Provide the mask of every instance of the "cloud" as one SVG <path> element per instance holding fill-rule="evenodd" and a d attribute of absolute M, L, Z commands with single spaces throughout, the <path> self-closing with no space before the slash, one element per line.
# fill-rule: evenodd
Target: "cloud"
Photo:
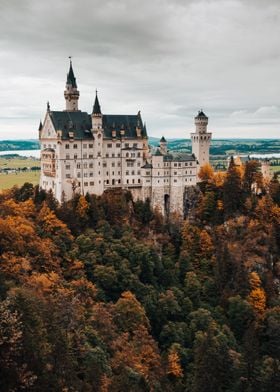
<path fill-rule="evenodd" d="M 63 93 L 69 55 L 73 56 L 74 68 L 81 96 L 80 107 L 84 110 L 91 110 L 95 87 L 99 92 L 103 111 L 114 113 L 135 113 L 140 109 L 148 125 L 149 134 L 158 136 L 165 132 L 166 136 L 185 137 L 193 125 L 193 116 L 202 106 L 210 117 L 210 125 L 216 137 L 247 136 L 254 132 L 259 135 L 265 128 L 265 136 L 278 137 L 279 132 L 278 119 L 280 49 L 279 45 L 280 27 L 280 6 L 278 0 L 261 1 L 257 0 L 144 0 L 140 2 L 136 0 L 106 0 L 102 2 L 95 0 L 66 0 L 42 2 L 34 0 L 0 0 L 0 57 L 1 67 L 0 90 L 5 93 L 0 95 L 2 115 L 0 119 L 0 138 L 21 137 L 23 128 L 27 137 L 36 137 L 38 120 L 43 116 L 47 99 L 54 109 L 64 109 Z M 276 110 L 273 116 L 270 110 Z"/>

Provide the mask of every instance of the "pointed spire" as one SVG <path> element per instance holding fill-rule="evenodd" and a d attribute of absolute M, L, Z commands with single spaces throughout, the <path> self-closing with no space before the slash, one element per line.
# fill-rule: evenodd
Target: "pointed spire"
<path fill-rule="evenodd" d="M 40 119 L 39 128 L 38 126 L 38 131 L 41 131 L 43 127 L 42 122 Z"/>
<path fill-rule="evenodd" d="M 50 112 L 50 104 L 48 100 L 47 105 L 47 111 Z"/>
<path fill-rule="evenodd" d="M 160 143 L 166 143 L 166 140 L 164 136 L 162 136 L 160 140 Z"/>
<path fill-rule="evenodd" d="M 67 80 L 66 84 L 70 85 L 74 88 L 77 88 L 76 78 L 75 78 L 72 66 L 72 63 L 71 56 L 69 56 L 70 62 L 70 66 L 69 71 L 67 75 Z"/>
<path fill-rule="evenodd" d="M 96 89 L 95 103 L 94 101 L 93 111 L 92 114 L 99 115 L 101 114 L 101 110 L 98 98 L 97 91 Z"/>

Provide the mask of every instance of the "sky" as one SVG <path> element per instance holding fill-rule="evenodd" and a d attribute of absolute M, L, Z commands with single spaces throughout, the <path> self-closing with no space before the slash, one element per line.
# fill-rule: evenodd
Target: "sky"
<path fill-rule="evenodd" d="M 0 139 L 22 139 L 37 138 L 39 121 L 44 119 L 47 100 L 52 110 L 63 110 L 65 106 L 63 94 L 69 65 L 68 56 L 72 56 L 73 66 L 80 94 L 79 109 L 91 113 L 96 88 L 98 93 L 102 111 L 107 114 L 135 114 L 140 110 L 150 136 L 173 138 L 187 138 L 194 127 L 194 117 L 201 107 L 209 118 L 209 128 L 215 138 L 279 138 L 280 132 L 280 0 L 90 0 L 0 0 Z"/>

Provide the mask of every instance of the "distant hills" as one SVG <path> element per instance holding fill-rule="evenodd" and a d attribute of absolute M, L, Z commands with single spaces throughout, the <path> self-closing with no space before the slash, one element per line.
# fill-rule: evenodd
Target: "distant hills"
<path fill-rule="evenodd" d="M 211 144 L 210 153 L 213 156 L 226 156 L 232 154 L 253 154 L 280 153 L 280 140 L 272 139 L 214 139 Z M 34 139 L 29 140 L 0 140 L 0 151 L 27 150 L 38 150 L 40 147 L 39 141 Z M 191 152 L 191 139 L 168 139 L 168 147 L 170 151 L 178 151 Z M 160 138 L 150 137 L 149 140 L 150 145 L 155 148 L 159 145 Z"/>

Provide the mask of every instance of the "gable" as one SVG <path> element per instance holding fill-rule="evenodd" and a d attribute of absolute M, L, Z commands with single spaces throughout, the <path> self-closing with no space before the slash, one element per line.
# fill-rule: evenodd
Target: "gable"
<path fill-rule="evenodd" d="M 49 113 L 47 111 L 45 118 L 41 132 L 40 138 L 43 139 L 50 139 L 57 138 L 57 135 L 52 121 Z"/>

